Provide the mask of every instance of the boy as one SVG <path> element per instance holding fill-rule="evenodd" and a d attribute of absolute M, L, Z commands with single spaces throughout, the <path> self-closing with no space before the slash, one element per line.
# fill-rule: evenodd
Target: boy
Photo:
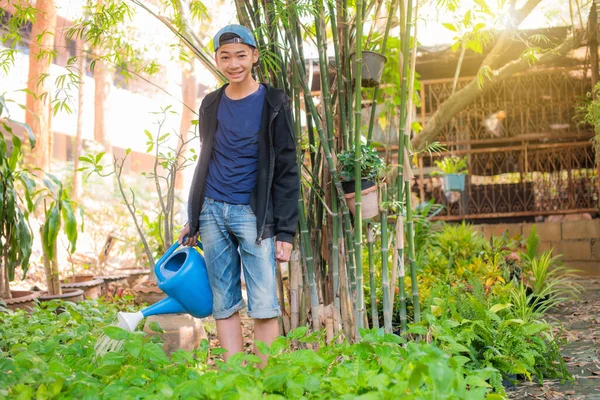
<path fill-rule="evenodd" d="M 213 313 L 221 346 L 226 349 L 225 360 L 235 353 L 244 351 L 239 311 L 245 307 L 241 292 L 240 270 L 243 266 L 248 298 L 248 315 L 254 319 L 254 339 L 270 344 L 279 334 L 277 317 L 281 314 L 276 294 L 275 261 L 289 261 L 298 215 L 299 178 L 288 96 L 282 91 L 257 82 L 251 74 L 252 68 L 258 61 L 258 52 L 255 39 L 248 29 L 239 25 L 227 25 L 214 36 L 215 59 L 218 68 L 230 82 L 205 97 L 199 111 L 201 151 L 192 182 L 188 206 L 188 222 L 179 236 L 179 244 L 195 245 L 199 233 L 203 242 L 206 262 L 214 300 Z M 265 366 L 267 356 L 259 354 Z"/>

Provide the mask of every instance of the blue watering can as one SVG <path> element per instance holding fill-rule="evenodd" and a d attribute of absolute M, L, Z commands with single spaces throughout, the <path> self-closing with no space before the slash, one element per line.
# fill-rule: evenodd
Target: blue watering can
<path fill-rule="evenodd" d="M 180 313 L 188 313 L 197 318 L 204 318 L 212 314 L 213 299 L 204 258 L 202 254 L 194 247 L 180 247 L 178 243 L 174 243 L 156 263 L 155 270 L 158 286 L 168 297 L 136 313 L 118 312 L 119 326 L 130 331 L 134 330 L 141 319 L 152 315 Z M 202 250 L 202 245 L 198 240 L 197 247 Z"/>

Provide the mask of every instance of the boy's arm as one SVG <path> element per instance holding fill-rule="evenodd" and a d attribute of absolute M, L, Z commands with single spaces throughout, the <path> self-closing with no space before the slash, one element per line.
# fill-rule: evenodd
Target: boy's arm
<path fill-rule="evenodd" d="M 281 111 L 275 120 L 274 129 L 274 135 L 275 165 L 272 189 L 273 199 L 275 230 L 277 241 L 292 243 L 297 227 L 298 215 L 299 175 L 294 134 L 292 129 L 290 104 L 288 99 L 284 104 Z"/>

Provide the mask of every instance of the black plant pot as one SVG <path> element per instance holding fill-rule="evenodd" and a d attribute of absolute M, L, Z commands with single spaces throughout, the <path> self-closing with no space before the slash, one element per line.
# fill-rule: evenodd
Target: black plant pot
<path fill-rule="evenodd" d="M 342 182 L 342 187 L 344 191 L 344 193 L 354 193 L 355 191 L 355 182 L 353 179 L 352 181 Z M 361 179 L 361 191 L 372 187 L 377 183 L 367 180 L 363 179 L 362 181 Z"/>

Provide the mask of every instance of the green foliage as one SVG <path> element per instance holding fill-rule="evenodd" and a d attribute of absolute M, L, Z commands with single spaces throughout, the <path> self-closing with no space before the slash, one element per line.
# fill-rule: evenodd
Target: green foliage
<path fill-rule="evenodd" d="M 581 124 L 589 124 L 594 128 L 595 134 L 592 140 L 594 144 L 596 165 L 600 164 L 600 99 L 598 95 L 600 92 L 600 83 L 597 83 L 591 92 L 587 93 L 584 103 L 576 107 L 578 118 Z"/>
<path fill-rule="evenodd" d="M 467 266 L 478 256 L 483 255 L 487 244 L 484 238 L 476 232 L 468 225 L 464 223 L 458 224 L 447 224 L 438 232 L 433 235 L 430 241 L 430 246 L 421 249 L 423 261 L 428 269 L 434 273 L 447 272 L 452 273 L 453 269 Z"/>
<path fill-rule="evenodd" d="M 361 175 L 362 179 L 373 181 L 377 180 L 385 171 L 385 161 L 380 157 L 375 149 L 369 146 L 362 144 L 361 147 Z M 338 153 L 338 164 L 340 176 L 343 181 L 351 181 L 355 179 L 355 151 L 353 146 L 351 149 Z"/>
<path fill-rule="evenodd" d="M 0 252 L 0 277 L 3 281 L 1 286 L 7 293 L 0 293 L 0 297 L 9 295 L 8 288 L 8 282 L 4 281 L 7 275 L 9 280 L 14 279 L 14 271 L 20 265 L 24 275 L 26 274 L 31 253 L 33 235 L 27 220 L 29 215 L 33 210 L 32 196 L 35 189 L 35 184 L 27 172 L 20 168 L 20 163 L 22 159 L 22 143 L 20 138 L 14 134 L 10 124 L 17 123 L 10 118 L 4 96 L 0 94 L 0 222 L 0 243 L 2 248 Z M 31 146 L 35 146 L 35 140 L 28 125 L 18 124 L 23 126 L 28 134 Z M 18 181 L 22 184 L 24 190 L 20 194 L 17 188 Z M 9 137 L 12 141 L 8 144 L 5 137 Z M 3 268 L 7 269 L 7 274 Z"/>
<path fill-rule="evenodd" d="M 538 254 L 539 247 L 541 239 L 537 233 L 537 229 L 535 225 L 533 225 L 530 233 L 527 239 L 526 246 L 525 255 L 526 259 L 531 260 Z"/>
<path fill-rule="evenodd" d="M 576 270 L 568 268 L 558 262 L 558 257 L 552 257 L 552 251 L 548 251 L 537 257 L 530 259 L 525 264 L 522 280 L 532 292 L 528 297 L 528 301 L 534 310 L 541 314 L 558 305 L 570 300 L 575 300 L 583 289 L 579 284 L 573 281 Z"/>
<path fill-rule="evenodd" d="M 506 379 L 514 375 L 520 375 L 530 379 L 559 378 L 563 380 L 571 379 L 559 351 L 559 344 L 553 336 L 550 325 L 542 321 L 521 319 L 506 294 L 495 296 L 486 296 L 482 283 L 475 279 L 468 285 L 459 285 L 452 287 L 439 286 L 430 305 L 430 311 L 425 317 L 435 344 L 448 351 L 468 357 L 472 362 L 471 366 L 478 368 L 492 367 L 500 371 Z M 501 383 L 495 380 L 494 386 L 498 387 Z"/>
<path fill-rule="evenodd" d="M 491 368 L 478 369 L 468 366 L 464 357 L 451 355 L 428 343 L 409 343 L 403 348 L 403 340 L 395 335 L 384 334 L 382 330 L 363 330 L 361 343 L 345 343 L 328 346 L 323 343 L 323 332 L 307 334 L 307 329 L 303 327 L 275 340 L 269 348 L 265 344 L 258 345 L 262 352 L 270 354 L 269 363 L 262 371 L 255 366 L 261 361 L 256 355 L 239 353 L 223 363 L 220 358 L 223 349 L 209 349 L 207 341 L 203 341 L 197 351 L 177 351 L 167 357 L 157 336 L 149 337 L 142 332 L 131 333 L 110 325 L 117 309 L 104 303 L 89 301 L 80 304 L 52 302 L 37 307 L 31 315 L 23 312 L 0 314 L 0 389 L 0 398 L 172 398 L 243 399 L 266 398 L 302 398 L 313 399 L 350 398 L 459 399 L 501 399 L 502 394 L 493 395 L 489 382 L 499 380 L 498 372 Z M 123 340 L 123 350 L 96 357 L 94 343 L 102 333 L 116 340 Z M 293 342 L 299 343 L 302 348 L 292 351 Z M 309 344 L 317 350 L 305 348 Z"/>
<path fill-rule="evenodd" d="M 467 162 L 466 157 L 461 157 L 453 156 L 451 157 L 446 157 L 441 160 L 435 161 L 435 166 L 441 170 L 443 174 L 464 174 L 468 173 L 467 168 Z"/>

